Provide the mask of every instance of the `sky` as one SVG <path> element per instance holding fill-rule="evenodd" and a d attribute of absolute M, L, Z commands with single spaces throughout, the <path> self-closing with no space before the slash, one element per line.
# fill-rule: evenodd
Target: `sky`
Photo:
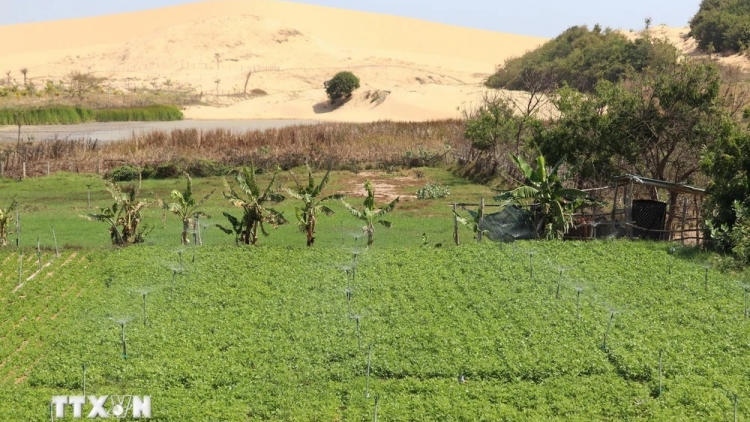
<path fill-rule="evenodd" d="M 598 23 L 604 27 L 623 29 L 642 29 L 646 17 L 651 17 L 653 25 L 685 26 L 698 9 L 699 0 L 506 0 L 297 0 L 297 2 L 404 16 L 455 25 L 516 34 L 550 37 L 554 37 L 570 26 L 584 24 L 591 26 Z M 126 12 L 189 3 L 197 0 L 0 0 L 0 25 L 74 18 Z"/>

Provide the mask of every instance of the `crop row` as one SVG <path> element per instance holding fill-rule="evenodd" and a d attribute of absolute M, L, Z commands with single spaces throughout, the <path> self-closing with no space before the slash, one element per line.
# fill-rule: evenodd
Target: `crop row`
<path fill-rule="evenodd" d="M 659 243 L 616 242 L 483 244 L 443 250 L 430 248 L 378 250 L 211 247 L 197 247 L 194 261 L 190 250 L 146 246 L 96 254 L 59 281 L 69 287 L 82 274 L 90 281 L 25 381 L 0 396 L 21 407 L 25 420 L 43 420 L 50 394 L 73 394 L 82 390 L 82 364 L 87 364 L 87 390 L 92 394 L 151 394 L 157 420 L 320 419 L 371 420 L 377 395 L 382 420 L 622 419 L 639 418 L 694 420 L 727 419 L 737 394 L 739 415 L 750 415 L 747 348 L 750 331 L 744 311 L 744 284 L 705 265 L 688 251 L 671 252 Z M 127 358 L 123 356 L 121 331 L 125 331 Z"/>

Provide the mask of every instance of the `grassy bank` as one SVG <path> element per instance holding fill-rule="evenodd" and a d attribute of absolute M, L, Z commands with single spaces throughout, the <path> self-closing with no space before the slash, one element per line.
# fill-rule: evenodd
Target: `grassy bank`
<path fill-rule="evenodd" d="M 74 124 L 92 122 L 156 121 L 167 121 L 180 120 L 184 117 L 178 107 L 169 105 L 149 105 L 151 106 L 99 109 L 91 109 L 82 107 L 66 106 L 58 106 L 22 109 L 0 109 L 0 125 L 17 125 L 19 122 L 24 125 Z"/>

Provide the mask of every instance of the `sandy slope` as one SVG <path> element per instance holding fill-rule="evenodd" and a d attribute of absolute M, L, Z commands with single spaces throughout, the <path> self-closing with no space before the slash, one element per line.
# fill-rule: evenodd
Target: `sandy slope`
<path fill-rule="evenodd" d="M 0 27 L 0 39 L 15 41 L 0 44 L 0 69 L 13 71 L 13 78 L 22 79 L 17 69 L 28 66 L 30 78 L 39 85 L 48 79 L 58 80 L 73 70 L 92 71 L 109 78 L 113 87 L 180 85 L 194 87 L 210 105 L 188 108 L 187 118 L 205 119 L 287 118 L 348 121 L 397 120 L 424 120 L 459 116 L 459 109 L 470 106 L 484 92 L 480 82 L 507 58 L 519 55 L 538 46 L 544 39 L 463 28 L 393 16 L 358 12 L 270 0 L 217 0 L 127 14 Z M 362 87 L 350 102 L 334 111 L 328 108 L 322 86 L 324 81 L 340 70 L 351 70 L 362 79 Z M 270 95 L 245 100 L 215 96 L 215 92 L 244 91 L 247 71 L 252 71 L 247 90 L 261 89 Z M 215 54 L 220 54 L 218 67 Z"/>
<path fill-rule="evenodd" d="M 664 25 L 660 25 L 649 28 L 649 32 L 652 37 L 661 39 L 665 39 L 674 45 L 683 55 L 691 57 L 706 57 L 707 54 L 699 50 L 697 40 L 689 36 L 690 30 L 689 26 L 683 27 L 671 27 Z M 750 60 L 747 56 L 740 54 L 732 55 L 713 55 L 712 59 L 724 65 L 738 67 L 744 71 L 750 71 Z M 634 39 L 640 36 L 641 32 L 628 32 L 622 31 L 629 39 Z"/>

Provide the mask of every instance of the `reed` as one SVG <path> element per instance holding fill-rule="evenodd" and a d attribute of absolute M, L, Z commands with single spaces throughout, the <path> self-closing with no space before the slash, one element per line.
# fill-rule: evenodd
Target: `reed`
<path fill-rule="evenodd" d="M 6 176 L 14 176 L 21 171 L 21 163 L 26 161 L 28 176 L 46 175 L 48 163 L 52 172 L 63 171 L 103 174 L 124 165 L 150 166 L 155 169 L 166 165 L 162 172 L 155 172 L 155 177 L 181 174 L 182 169 L 200 178 L 206 166 L 215 167 L 221 172 L 224 168 L 245 165 L 253 161 L 258 168 L 272 168 L 279 164 L 285 170 L 307 164 L 314 167 L 356 171 L 381 168 L 435 166 L 461 159 L 459 152 L 465 147 L 464 122 L 459 119 L 427 122 L 330 123 L 298 126 L 240 133 L 220 129 L 205 131 L 190 129 L 167 132 L 159 131 L 136 135 L 122 141 L 106 143 L 89 140 L 71 140 L 55 139 L 22 143 L 19 150 L 14 143 L 0 146 L 0 161 L 5 161 Z M 171 172 L 168 165 L 181 167 Z M 215 175 L 210 171 L 205 176 Z"/>

